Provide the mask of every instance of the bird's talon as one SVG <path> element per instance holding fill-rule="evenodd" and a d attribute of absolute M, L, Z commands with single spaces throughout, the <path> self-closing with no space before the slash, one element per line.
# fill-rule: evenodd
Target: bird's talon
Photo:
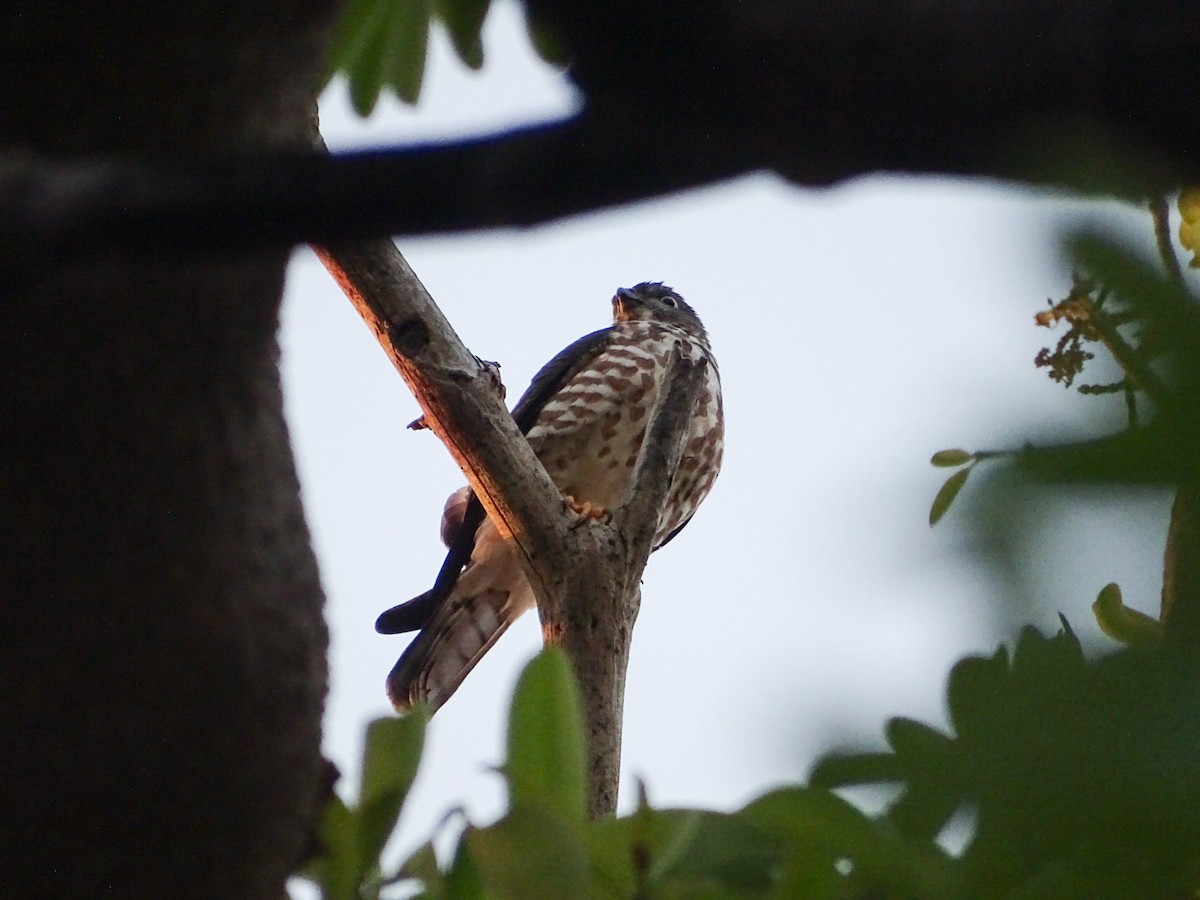
<path fill-rule="evenodd" d="M 610 517 L 608 512 L 604 507 L 592 504 L 590 501 L 578 501 L 573 497 L 568 495 L 564 497 L 564 501 L 568 508 L 584 519 L 591 519 L 599 521 L 607 521 Z"/>
<path fill-rule="evenodd" d="M 496 394 L 501 401 L 505 400 L 507 391 L 501 376 L 501 367 L 498 362 L 486 360 L 476 356 L 475 358 L 481 369 L 483 374 L 488 380 L 490 390 Z"/>

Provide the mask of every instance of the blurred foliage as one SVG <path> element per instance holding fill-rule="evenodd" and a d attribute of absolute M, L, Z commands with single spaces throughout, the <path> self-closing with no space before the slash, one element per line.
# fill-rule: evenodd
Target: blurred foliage
<path fill-rule="evenodd" d="M 1102 235 L 1084 232 L 1070 236 L 1065 246 L 1077 269 L 1067 296 L 1034 315 L 1036 324 L 1043 327 L 1068 326 L 1055 345 L 1039 351 L 1034 364 L 1045 369 L 1051 379 L 1069 388 L 1099 351 L 1109 355 L 1123 374 L 1115 383 L 1081 383 L 1076 389 L 1084 395 L 1122 394 L 1126 403 L 1127 427 L 1116 433 L 1080 442 L 1006 450 L 967 451 L 959 449 L 939 451 L 930 461 L 936 467 L 957 468 L 937 494 L 930 509 L 930 524 L 937 524 L 960 493 L 971 471 L 983 460 L 1007 460 L 1026 473 L 1053 482 L 1180 485 L 1196 481 L 1200 473 L 1200 302 L 1182 276 L 1172 246 L 1160 242 L 1161 262 L 1156 263 Z M 1189 228 L 1187 216 L 1200 217 L 1200 195 L 1186 191 L 1180 196 L 1181 234 Z"/>
<path fill-rule="evenodd" d="M 361 783 L 358 802 L 351 807 L 335 795 L 325 809 L 319 835 L 323 851 L 319 857 L 308 862 L 300 875 L 320 886 L 325 900 L 346 900 L 377 895 L 383 879 L 378 859 L 393 831 L 417 770 L 423 746 L 427 716 L 419 710 L 405 717 L 376 720 L 368 726 L 363 751 Z"/>
<path fill-rule="evenodd" d="M 1014 650 L 961 660 L 950 674 L 947 695 L 953 734 L 901 717 L 887 723 L 888 752 L 830 755 L 816 765 L 809 785 L 774 789 L 734 813 L 651 808 L 643 794 L 633 814 L 588 823 L 584 817 L 583 727 L 570 666 L 558 650 L 546 650 L 530 663 L 515 690 L 504 773 L 509 785 L 509 809 L 490 826 L 467 825 L 445 862 L 427 842 L 385 879 L 377 857 L 412 777 L 425 724 L 419 715 L 374 723 L 368 731 L 367 760 L 395 753 L 402 763 L 365 770 L 363 797 L 387 798 L 371 825 L 366 824 L 367 800 L 352 808 L 336 801 L 325 821 L 325 855 L 304 874 L 319 884 L 324 898 L 411 896 L 460 900 L 499 898 L 1079 898 L 1189 897 L 1200 883 L 1200 668 L 1195 659 L 1162 649 L 1126 650 L 1090 663 L 1064 620 L 1062 632 L 1049 638 L 1027 628 Z M 880 816 L 868 816 L 839 797 L 834 789 L 883 782 L 900 784 L 902 791 Z M 963 809 L 974 813 L 973 832 L 960 855 L 948 854 L 937 838 Z"/>
<path fill-rule="evenodd" d="M 1133 647 L 1155 647 L 1163 641 L 1162 622 L 1135 609 L 1125 606 L 1119 586 L 1110 582 L 1100 592 L 1092 606 L 1092 610 L 1101 629 L 1108 637 Z"/>
<path fill-rule="evenodd" d="M 338 23 L 326 68 L 326 82 L 339 73 L 346 77 L 353 107 L 360 116 L 370 116 L 384 90 L 390 90 L 406 103 L 415 104 L 419 98 L 424 78 L 430 30 L 436 25 L 443 26 L 460 61 L 472 70 L 480 69 L 484 62 L 482 31 L 491 0 L 350 0 Z M 543 59 L 557 65 L 565 63 L 562 49 L 542 26 L 527 18 L 531 44 Z"/>
<path fill-rule="evenodd" d="M 1200 188 L 1189 188 L 1181 192 L 1178 204 L 1179 211 L 1181 215 L 1181 223 L 1179 231 L 1179 240 L 1182 246 L 1193 254 L 1189 264 L 1193 268 L 1200 268 Z"/>
<path fill-rule="evenodd" d="M 1200 668 L 1193 657 L 1162 651 L 1125 650 L 1094 663 L 1086 662 L 1066 621 L 1053 639 L 1026 629 L 1011 656 L 1003 648 L 990 658 L 972 657 L 960 661 L 951 672 L 947 693 L 953 736 L 905 718 L 892 720 L 886 729 L 891 753 L 828 757 L 813 771 L 813 784 L 830 788 L 875 781 L 900 781 L 904 790 L 881 819 L 910 841 L 933 841 L 955 812 L 966 807 L 976 815 L 973 833 L 963 853 L 952 861 L 952 897 L 1006 897 L 1119 898 L 1192 897 L 1200 881 L 1200 693 L 1196 689 Z"/>

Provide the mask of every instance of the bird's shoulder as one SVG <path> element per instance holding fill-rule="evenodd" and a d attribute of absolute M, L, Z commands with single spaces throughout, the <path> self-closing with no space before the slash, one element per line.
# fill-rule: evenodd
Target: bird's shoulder
<path fill-rule="evenodd" d="M 615 326 L 609 326 L 583 336 L 565 348 L 541 368 L 533 378 L 529 386 L 513 408 L 512 414 L 522 432 L 527 434 L 535 423 L 542 409 L 552 396 L 574 375 L 587 365 L 608 346 L 616 333 Z"/>

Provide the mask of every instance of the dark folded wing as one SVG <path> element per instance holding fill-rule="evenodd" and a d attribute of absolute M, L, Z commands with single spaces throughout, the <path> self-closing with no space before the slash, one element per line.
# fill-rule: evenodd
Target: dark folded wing
<path fill-rule="evenodd" d="M 527 389 L 512 410 L 512 415 L 522 433 L 528 433 L 536 422 L 545 404 L 571 377 L 588 364 L 602 351 L 612 331 L 612 326 L 591 333 L 577 340 L 554 357 L 535 375 Z"/>
<path fill-rule="evenodd" d="M 417 597 L 384 611 L 376 620 L 375 628 L 378 633 L 391 634 L 410 632 L 426 627 L 444 599 L 449 595 L 474 549 L 476 531 L 484 519 L 484 510 L 478 498 L 472 492 L 463 520 L 451 544 L 433 587 Z M 543 407 L 565 382 L 586 365 L 602 350 L 612 330 L 609 326 L 584 336 L 570 345 L 543 366 L 512 410 L 513 417 L 522 433 L 526 435 L 536 422 Z"/>

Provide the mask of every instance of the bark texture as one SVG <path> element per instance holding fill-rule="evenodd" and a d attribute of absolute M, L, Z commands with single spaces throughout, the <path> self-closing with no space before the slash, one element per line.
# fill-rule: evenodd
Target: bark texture
<path fill-rule="evenodd" d="M 318 742 L 326 681 L 321 589 L 303 515 L 282 411 L 275 332 L 286 254 L 281 250 L 229 258 L 198 257 L 156 262 L 116 254 L 71 266 L 48 258 L 0 298 L 0 349 L 6 416 L 0 435 L 0 634 L 0 757 L 6 761 L 0 804 L 3 894 L 24 897 L 212 897 L 277 899 L 309 841 L 325 778 Z M 304 146 L 333 3 L 132 4 L 119 8 L 40 0 L 6 5 L 0 22 L 0 148 L 59 157 L 124 156 L 153 162 Z"/>
<path fill-rule="evenodd" d="M 546 644 L 561 644 L 569 656 L 581 689 L 588 743 L 589 811 L 594 818 L 615 812 L 618 796 L 624 689 L 633 629 L 641 603 L 640 580 L 704 379 L 705 369 L 677 355 L 648 422 L 648 431 L 623 504 L 604 521 L 580 517 L 566 508 L 559 492 L 506 409 L 492 371 L 467 350 L 392 242 L 378 242 L 316 251 L 366 322 L 422 407 L 423 421 L 448 447 L 500 532 L 515 540 L 536 598 Z"/>

